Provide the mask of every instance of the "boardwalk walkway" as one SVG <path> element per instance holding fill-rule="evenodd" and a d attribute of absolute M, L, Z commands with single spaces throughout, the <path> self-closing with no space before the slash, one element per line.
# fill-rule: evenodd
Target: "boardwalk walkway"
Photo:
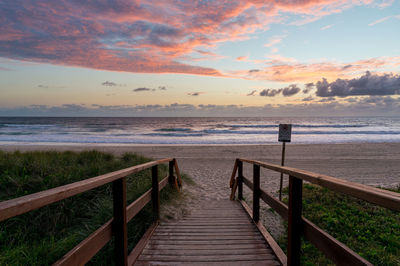
<path fill-rule="evenodd" d="M 280 265 L 276 257 L 273 252 L 257 229 L 255 225 L 237 201 L 222 200 L 218 201 L 207 201 L 199 208 L 183 219 L 177 222 L 171 222 L 161 223 L 157 228 L 139 257 L 135 265 Z"/>

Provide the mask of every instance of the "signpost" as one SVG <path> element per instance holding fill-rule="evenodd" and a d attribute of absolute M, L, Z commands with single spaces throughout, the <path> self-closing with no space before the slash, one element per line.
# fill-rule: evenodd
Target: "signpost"
<path fill-rule="evenodd" d="M 291 131 L 292 125 L 290 124 L 279 124 L 279 133 L 278 140 L 279 142 L 283 142 L 282 151 L 281 167 L 282 166 L 284 166 L 285 154 L 285 143 L 291 141 Z M 280 180 L 279 200 L 281 200 L 282 189 L 283 179 L 283 173 L 281 173 Z"/>

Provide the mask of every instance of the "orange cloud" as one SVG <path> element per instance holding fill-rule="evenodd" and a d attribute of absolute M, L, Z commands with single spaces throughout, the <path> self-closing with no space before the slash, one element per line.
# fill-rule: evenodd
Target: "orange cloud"
<path fill-rule="evenodd" d="M 285 22 L 278 16 L 282 13 L 293 13 L 302 15 L 304 20 L 314 20 L 331 13 L 337 13 L 352 6 L 370 1 L 341 0 L 271 1 L 250 0 L 246 1 L 177 1 L 163 0 L 157 1 L 143 0 L 87 1 L 43 0 L 39 2 L 31 0 L 17 0 L 7 3 L 7 8 L 0 9 L 0 57 L 35 62 L 45 62 L 55 64 L 77 66 L 116 71 L 159 73 L 181 73 L 207 75 L 221 75 L 219 70 L 182 63 L 184 59 L 199 51 L 205 52 L 223 42 L 244 40 L 257 30 L 266 30 L 271 22 Z M 206 56 L 219 57 L 210 53 Z"/>
<path fill-rule="evenodd" d="M 388 67 L 396 67 L 400 66 L 400 57 L 381 57 L 379 58 L 375 58 L 357 61 L 349 63 L 333 63 L 329 62 L 313 63 L 308 64 L 304 63 L 290 63 L 287 61 L 273 61 L 274 64 L 260 69 L 243 70 L 230 73 L 231 77 L 239 77 L 247 79 L 253 79 L 273 81 L 284 82 L 313 82 L 322 78 L 332 81 L 338 78 L 353 78 L 367 71 L 376 71 L 374 72 L 384 71 Z"/>

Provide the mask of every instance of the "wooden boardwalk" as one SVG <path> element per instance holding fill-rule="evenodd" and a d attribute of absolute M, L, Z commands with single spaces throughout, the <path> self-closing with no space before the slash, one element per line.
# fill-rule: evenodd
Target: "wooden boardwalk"
<path fill-rule="evenodd" d="M 250 218 L 243 209 L 240 203 L 236 201 L 222 200 L 223 201 L 207 202 L 200 208 L 191 212 L 191 214 L 177 222 L 168 222 L 160 224 L 156 229 L 134 265 L 281 265 L 273 252 Z"/>

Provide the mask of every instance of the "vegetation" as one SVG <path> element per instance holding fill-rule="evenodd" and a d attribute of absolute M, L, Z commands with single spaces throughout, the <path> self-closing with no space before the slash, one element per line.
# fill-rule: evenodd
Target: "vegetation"
<path fill-rule="evenodd" d="M 0 223 L 0 265 L 48 265 L 54 263 L 72 248 L 112 217 L 112 191 L 111 184 L 103 186 L 50 205 L 7 220 Z M 0 151 L 0 201 L 18 197 L 85 179 L 150 161 L 149 159 L 132 154 L 125 154 L 119 158 L 110 154 L 92 151 L 78 153 L 70 152 L 30 152 L 22 153 L 18 152 L 8 153 Z M 151 206 L 146 206 L 135 218 L 128 223 L 128 237 L 129 249 L 131 250 L 154 219 L 152 215 Z M 129 204 L 141 195 L 151 187 L 151 177 L 150 170 L 146 170 L 127 178 L 127 199 Z M 99 265 L 113 265 L 113 244 L 111 240 L 88 264 Z M 161 201 L 165 201 L 174 196 L 175 190 L 167 187 L 161 192 Z M 161 165 L 159 177 L 167 176 L 167 167 Z"/>
<path fill-rule="evenodd" d="M 303 215 L 312 222 L 346 245 L 361 256 L 375 265 L 400 265 L 400 213 L 383 208 L 373 204 L 344 195 L 339 193 L 335 193 L 325 188 L 313 185 L 305 184 L 303 187 Z M 322 253 L 309 242 L 302 239 L 302 265 L 334 265 Z M 282 248 L 286 251 L 287 237 L 278 241 Z M 400 192 L 400 188 L 393 191 Z"/>

